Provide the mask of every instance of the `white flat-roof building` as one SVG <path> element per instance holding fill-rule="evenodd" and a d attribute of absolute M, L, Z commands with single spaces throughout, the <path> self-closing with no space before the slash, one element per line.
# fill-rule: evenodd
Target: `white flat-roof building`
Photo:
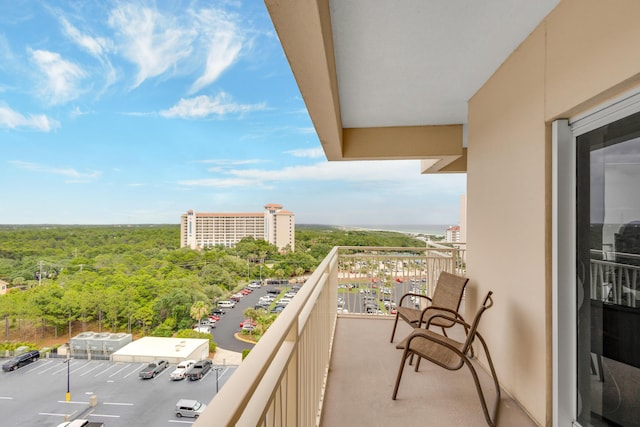
<path fill-rule="evenodd" d="M 282 250 L 288 247 L 293 251 L 295 242 L 295 217 L 293 213 L 284 209 L 280 204 L 266 204 L 262 213 L 197 213 L 191 209 L 181 216 L 181 247 L 189 247 L 193 249 L 207 248 L 216 246 L 233 247 L 243 238 L 249 236 L 269 242 Z"/>
<path fill-rule="evenodd" d="M 144 337 L 130 343 L 112 354 L 111 360 L 115 362 L 127 362 L 125 363 L 138 362 L 146 363 L 159 359 L 167 360 L 171 364 L 176 364 L 181 361 L 190 359 L 195 360 L 199 360 L 207 358 L 209 354 L 209 340 L 205 339 L 186 338 Z"/>

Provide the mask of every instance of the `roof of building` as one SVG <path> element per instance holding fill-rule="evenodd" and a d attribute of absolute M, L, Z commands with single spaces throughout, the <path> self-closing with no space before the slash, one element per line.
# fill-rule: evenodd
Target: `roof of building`
<path fill-rule="evenodd" d="M 144 337 L 132 342 L 114 353 L 114 355 L 135 356 L 146 356 L 162 358 L 183 358 L 189 356 L 199 347 L 204 343 L 208 343 L 208 339 L 182 338 L 148 337 Z"/>
<path fill-rule="evenodd" d="M 272 203 L 270 204 L 266 204 L 265 207 L 267 209 L 271 208 L 272 209 L 282 209 L 282 205 L 278 204 Z"/>

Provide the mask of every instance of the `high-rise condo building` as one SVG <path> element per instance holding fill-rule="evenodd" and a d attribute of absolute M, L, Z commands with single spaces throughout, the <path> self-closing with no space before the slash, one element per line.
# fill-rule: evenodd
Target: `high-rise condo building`
<path fill-rule="evenodd" d="M 243 238 L 249 236 L 266 241 L 274 245 L 281 251 L 289 247 L 292 252 L 295 246 L 295 215 L 278 204 L 266 204 L 262 213 L 197 213 L 191 209 L 181 216 L 181 247 L 189 247 L 193 249 L 209 248 L 216 246 L 233 247 Z"/>

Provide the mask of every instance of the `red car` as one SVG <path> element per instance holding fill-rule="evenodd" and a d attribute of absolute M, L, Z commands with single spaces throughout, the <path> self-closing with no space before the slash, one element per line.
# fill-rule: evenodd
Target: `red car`
<path fill-rule="evenodd" d="M 257 325 L 256 321 L 249 319 L 245 319 L 244 321 L 240 323 L 240 326 L 241 328 L 244 327 L 245 323 L 247 324 L 251 324 L 251 325 L 255 326 Z"/>

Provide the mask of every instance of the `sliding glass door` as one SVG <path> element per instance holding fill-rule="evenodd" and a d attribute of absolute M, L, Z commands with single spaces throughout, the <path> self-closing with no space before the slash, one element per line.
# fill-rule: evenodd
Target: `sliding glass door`
<path fill-rule="evenodd" d="M 577 421 L 583 426 L 640 426 L 640 112 L 585 133 L 576 137 L 576 306 L 577 370 Z"/>

